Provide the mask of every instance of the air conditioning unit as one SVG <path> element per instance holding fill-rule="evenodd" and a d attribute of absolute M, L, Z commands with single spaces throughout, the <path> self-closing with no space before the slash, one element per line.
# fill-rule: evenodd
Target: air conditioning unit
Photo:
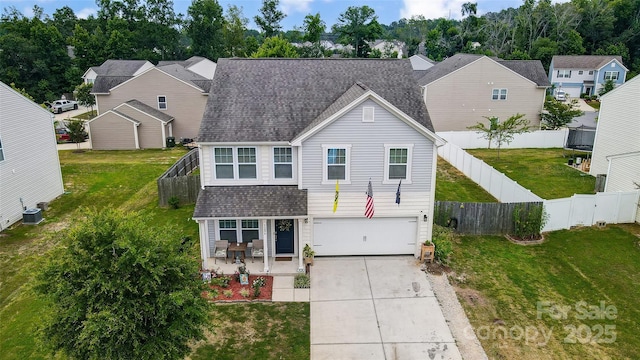
<path fill-rule="evenodd" d="M 34 225 L 39 223 L 43 220 L 42 215 L 42 210 L 38 208 L 34 209 L 28 209 L 23 211 L 23 224 Z"/>

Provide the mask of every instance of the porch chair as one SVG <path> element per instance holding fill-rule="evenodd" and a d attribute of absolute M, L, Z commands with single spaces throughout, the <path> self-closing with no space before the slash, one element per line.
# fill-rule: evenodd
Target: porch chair
<path fill-rule="evenodd" d="M 221 258 L 224 257 L 225 259 L 225 265 L 227 262 L 227 254 L 228 250 L 229 242 L 228 240 L 217 240 L 215 242 L 214 261 L 214 265 L 217 261 L 217 258 Z"/>
<path fill-rule="evenodd" d="M 252 260 L 252 264 L 253 263 L 256 256 L 260 257 L 264 260 L 264 245 L 263 240 L 254 239 L 252 242 L 253 245 L 251 249 Z"/>

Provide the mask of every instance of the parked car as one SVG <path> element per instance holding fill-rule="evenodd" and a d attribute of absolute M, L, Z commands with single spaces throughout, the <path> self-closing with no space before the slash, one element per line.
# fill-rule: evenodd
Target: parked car
<path fill-rule="evenodd" d="M 555 99 L 559 101 L 564 101 L 567 99 L 566 92 L 562 90 L 557 90 L 555 94 Z"/>
<path fill-rule="evenodd" d="M 46 104 L 52 112 L 59 114 L 65 111 L 78 109 L 78 104 L 76 101 L 68 100 L 56 100 L 51 103 L 46 103 Z"/>
<path fill-rule="evenodd" d="M 70 142 L 70 136 L 67 130 L 68 129 L 61 128 L 57 128 L 55 129 L 56 137 L 56 141 L 59 143 L 66 142 Z"/>

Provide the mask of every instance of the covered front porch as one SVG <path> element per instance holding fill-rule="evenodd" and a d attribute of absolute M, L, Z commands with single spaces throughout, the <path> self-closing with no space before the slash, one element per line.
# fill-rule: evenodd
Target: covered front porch
<path fill-rule="evenodd" d="M 252 274 L 291 274 L 304 271 L 302 251 L 309 233 L 307 211 L 307 193 L 296 186 L 268 186 L 226 186 L 206 187 L 200 192 L 194 213 L 194 219 L 199 223 L 200 244 L 203 269 L 219 269 L 225 273 L 233 273 L 237 270 L 239 263 L 244 263 Z"/>

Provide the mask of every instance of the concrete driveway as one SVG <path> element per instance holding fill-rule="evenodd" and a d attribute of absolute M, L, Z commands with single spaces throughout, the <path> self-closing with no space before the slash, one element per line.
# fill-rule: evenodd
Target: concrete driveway
<path fill-rule="evenodd" d="M 413 256 L 368 257 L 316 258 L 311 269 L 310 315 L 311 319 L 311 360 L 330 359 L 386 359 L 462 359 L 436 298 L 424 273 L 420 271 Z"/>

